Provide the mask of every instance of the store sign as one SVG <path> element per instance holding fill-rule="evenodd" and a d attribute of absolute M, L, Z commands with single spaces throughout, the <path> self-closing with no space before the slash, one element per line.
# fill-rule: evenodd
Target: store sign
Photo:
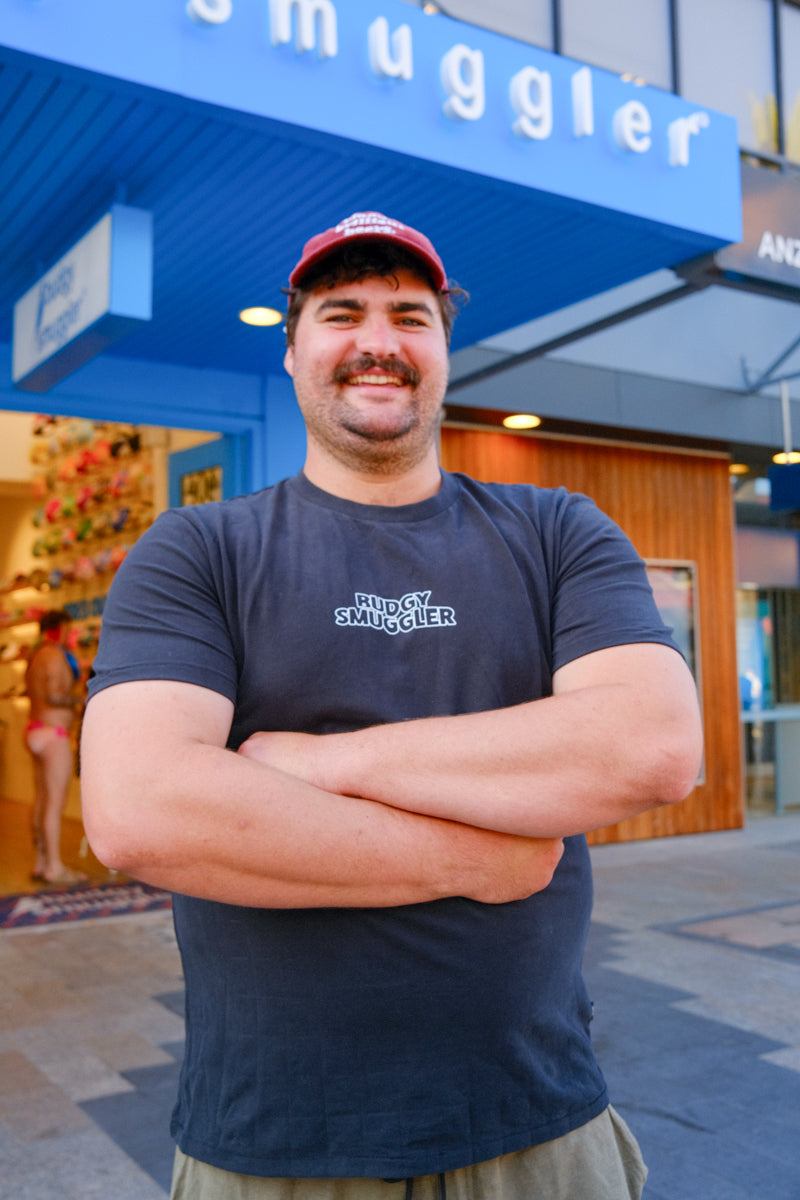
<path fill-rule="evenodd" d="M 772 464 L 769 469 L 770 493 L 770 507 L 772 511 L 800 510 L 800 463 Z"/>
<path fill-rule="evenodd" d="M 276 123 L 275 134 L 313 141 L 321 134 L 342 139 L 343 154 L 368 147 L 443 166 L 639 218 L 697 236 L 697 253 L 741 237 L 738 136 L 735 120 L 660 89 L 636 86 L 615 75 L 439 14 L 432 16 L 399 0 L 181 0 L 177 17 L 163 0 L 134 0 L 122 5 L 103 0 L 72 0 L 69 6 L 47 6 L 0 0 L 4 45 Z"/>
<path fill-rule="evenodd" d="M 294 44 L 297 55 L 316 51 L 320 61 L 339 55 L 338 11 L 332 0 L 269 0 L 268 19 L 272 46 Z M 479 121 L 486 112 L 486 64 L 484 51 L 463 43 L 455 43 L 441 58 L 438 72 L 444 96 L 441 112 L 452 121 Z M 527 64 L 508 80 L 508 94 L 512 113 L 509 126 L 518 138 L 542 141 L 552 136 L 554 123 L 552 73 Z M 365 31 L 370 69 L 377 78 L 411 81 L 414 77 L 413 31 L 406 22 L 392 31 L 386 16 L 377 16 Z M 647 153 L 653 144 L 653 122 L 648 107 L 639 99 L 623 102 L 612 114 L 610 125 L 618 147 L 636 153 Z M 669 122 L 666 132 L 670 167 L 689 167 L 691 140 L 710 125 L 709 113 L 700 110 Z M 592 74 L 588 67 L 581 67 L 571 77 L 572 124 L 574 137 L 594 136 L 595 126 Z M 234 17 L 233 0 L 188 0 L 185 11 L 192 21 L 202 26 L 219 27 Z"/>
<path fill-rule="evenodd" d="M 786 295 L 786 289 L 800 289 L 800 181 L 792 173 L 781 174 L 743 165 L 742 172 L 743 237 L 740 242 L 717 252 L 713 261 L 725 274 L 757 280 L 761 284 L 776 285 L 776 294 Z"/>
<path fill-rule="evenodd" d="M 272 46 L 293 45 L 297 54 L 316 53 L 320 61 L 339 55 L 339 14 L 333 0 L 269 0 L 268 15 L 270 39 Z M 452 121 L 479 121 L 486 112 L 486 57 L 484 51 L 464 43 L 455 43 L 441 57 L 438 73 L 444 95 L 441 112 Z M 510 127 L 518 138 L 540 141 L 551 137 L 554 125 L 552 76 L 549 71 L 527 64 L 507 81 L 511 110 Z M 369 25 L 365 35 L 370 68 L 377 78 L 411 81 L 414 77 L 413 31 L 406 22 L 391 30 L 387 17 L 378 15 Z M 644 102 L 637 99 L 620 104 L 611 117 L 611 128 L 618 147 L 636 153 L 647 153 L 653 144 L 651 114 Z M 709 114 L 701 110 L 671 121 L 665 133 L 670 167 L 689 166 L 691 139 L 710 126 Z M 594 136 L 595 128 L 592 75 L 588 66 L 578 69 L 571 77 L 572 124 L 575 137 Z M 187 0 L 186 13 L 194 23 L 208 27 L 221 27 L 234 17 L 233 0 Z"/>
<path fill-rule="evenodd" d="M 31 392 L 44 392 L 123 335 L 150 319 L 152 299 L 152 220 L 150 212 L 121 205 L 116 205 L 21 297 L 14 306 L 12 376 L 15 386 Z"/>

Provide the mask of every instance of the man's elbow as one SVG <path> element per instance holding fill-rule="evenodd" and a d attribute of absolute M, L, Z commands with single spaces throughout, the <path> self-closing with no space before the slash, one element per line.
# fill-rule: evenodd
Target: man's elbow
<path fill-rule="evenodd" d="M 118 789 L 109 784 L 102 788 L 84 783 L 82 789 L 82 818 L 87 839 L 96 858 L 109 869 L 138 878 L 152 853 L 147 844 L 147 823 L 142 817 L 132 802 L 127 802 Z M 113 795 L 115 800 L 108 799 Z"/>
<path fill-rule="evenodd" d="M 649 765 L 649 790 L 655 807 L 674 804 L 687 798 L 696 786 L 699 778 L 703 751 L 702 736 L 698 725 L 666 737 L 659 738 Z"/>
<path fill-rule="evenodd" d="M 113 828 L 106 822 L 90 822 L 84 819 L 84 823 L 87 840 L 95 856 L 104 866 L 110 870 L 137 878 L 141 873 L 145 857 L 142 853 L 125 835 L 123 831 Z"/>

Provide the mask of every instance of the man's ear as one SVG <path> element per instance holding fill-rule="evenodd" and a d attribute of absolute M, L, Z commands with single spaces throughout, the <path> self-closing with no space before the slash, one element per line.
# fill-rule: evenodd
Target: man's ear
<path fill-rule="evenodd" d="M 291 345 L 287 347 L 284 358 L 284 366 L 288 374 L 293 378 L 294 356 L 293 346 Z"/>

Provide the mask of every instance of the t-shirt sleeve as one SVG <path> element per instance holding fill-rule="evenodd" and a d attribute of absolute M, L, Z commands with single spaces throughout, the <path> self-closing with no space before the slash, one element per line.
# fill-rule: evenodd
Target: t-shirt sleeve
<path fill-rule="evenodd" d="M 100 640 L 88 687 L 90 697 L 107 687 L 124 682 L 147 680 L 169 680 L 196 684 L 218 692 L 235 702 L 238 672 L 228 621 L 220 599 L 222 567 L 218 541 L 211 526 L 203 523 L 192 510 L 168 510 L 132 547 L 112 583 L 103 613 Z"/>
<path fill-rule="evenodd" d="M 658 610 L 647 577 L 644 563 L 624 532 L 587 497 L 579 494 L 563 493 L 555 520 L 557 531 L 552 569 L 555 586 L 552 594 L 553 670 L 585 654 L 619 645 L 648 642 L 667 645 L 680 652 Z"/>

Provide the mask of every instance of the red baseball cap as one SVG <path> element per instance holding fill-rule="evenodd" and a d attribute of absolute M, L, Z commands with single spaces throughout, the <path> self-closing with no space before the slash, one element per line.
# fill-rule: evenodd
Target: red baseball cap
<path fill-rule="evenodd" d="M 289 281 L 292 287 L 297 286 L 310 268 L 329 254 L 348 242 L 388 240 L 403 245 L 425 264 L 431 272 L 435 286 L 440 292 L 448 289 L 448 281 L 442 261 L 429 239 L 423 234 L 396 220 L 373 211 L 356 213 L 345 219 L 332 228 L 312 237 L 304 246 L 302 256 L 290 274 Z"/>

